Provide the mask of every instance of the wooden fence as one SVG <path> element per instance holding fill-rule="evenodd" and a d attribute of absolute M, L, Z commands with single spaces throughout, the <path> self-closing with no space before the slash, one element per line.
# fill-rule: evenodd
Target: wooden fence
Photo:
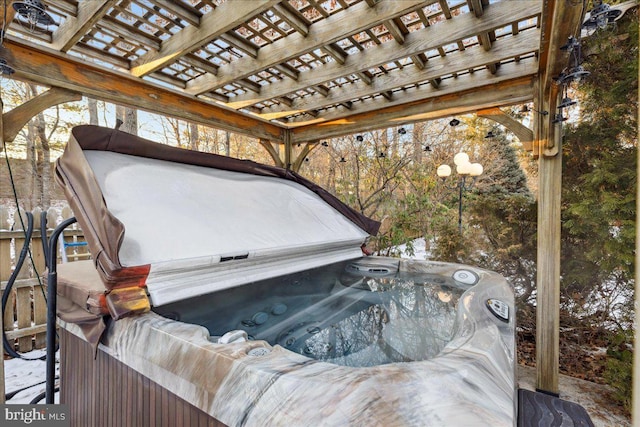
<path fill-rule="evenodd" d="M 9 295 L 2 323 L 8 339 L 19 353 L 44 348 L 46 343 L 46 319 L 47 315 L 45 278 L 46 274 L 44 252 L 42 246 L 40 226 L 40 211 L 34 211 L 34 229 L 30 244 L 30 253 L 26 258 Z M 7 283 L 14 269 L 25 240 L 25 232 L 18 217 L 8 228 L 10 214 L 6 208 L 0 207 L 0 295 L 4 294 Z M 65 230 L 63 236 L 64 244 L 58 244 L 58 262 L 76 261 L 89 258 L 88 250 L 81 230 L 75 224 Z M 73 215 L 68 207 L 62 209 L 62 214 L 51 208 L 47 213 L 47 235 L 51 234 L 53 228 L 63 220 Z M 22 216 L 26 229 L 27 218 L 23 211 Z"/>

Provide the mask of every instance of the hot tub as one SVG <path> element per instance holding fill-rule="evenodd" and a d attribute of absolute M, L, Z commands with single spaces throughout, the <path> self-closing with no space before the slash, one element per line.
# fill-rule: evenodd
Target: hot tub
<path fill-rule="evenodd" d="M 70 405 L 72 422 L 78 425 L 115 425 L 125 422 L 141 425 L 319 426 L 368 425 L 470 425 L 515 426 L 514 302 L 511 287 L 500 275 L 466 265 L 362 256 L 360 247 L 378 225 L 354 212 L 297 175 L 279 169 L 161 146 L 115 130 L 84 126 L 73 130 L 71 140 L 56 170 L 86 236 L 95 261 L 64 264 L 58 267 L 61 337 L 61 401 Z"/>

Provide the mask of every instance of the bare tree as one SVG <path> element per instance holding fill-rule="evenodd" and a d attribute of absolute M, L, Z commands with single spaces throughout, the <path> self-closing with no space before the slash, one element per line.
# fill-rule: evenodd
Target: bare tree
<path fill-rule="evenodd" d="M 92 125 L 97 125 L 99 124 L 98 115 L 98 111 L 97 100 L 92 98 L 87 98 L 87 104 L 89 115 L 89 123 Z"/>
<path fill-rule="evenodd" d="M 137 111 L 138 110 L 118 105 L 116 107 L 116 120 L 120 120 L 122 124 L 119 128 L 120 130 L 136 135 L 138 134 Z"/>

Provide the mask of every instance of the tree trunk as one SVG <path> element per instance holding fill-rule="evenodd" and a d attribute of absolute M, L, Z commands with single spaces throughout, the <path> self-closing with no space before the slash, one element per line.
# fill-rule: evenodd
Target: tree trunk
<path fill-rule="evenodd" d="M 39 204 L 43 210 L 49 209 L 50 204 L 51 182 L 51 157 L 49 140 L 46 134 L 46 124 L 43 112 L 37 115 L 37 123 L 36 127 L 37 131 L 37 135 L 40 142 L 40 148 L 38 151 L 38 172 L 40 176 L 39 199 Z"/>
<path fill-rule="evenodd" d="M 190 142 L 189 146 L 191 150 L 199 150 L 199 132 L 198 125 L 194 123 L 190 123 L 189 126 L 190 133 L 189 131 Z"/>
<path fill-rule="evenodd" d="M 30 172 L 24 177 L 25 181 L 25 188 L 28 189 L 29 194 L 24 199 L 27 203 L 25 209 L 30 211 L 36 206 L 37 194 L 36 190 L 39 186 L 39 178 L 37 162 L 37 157 L 35 144 L 36 132 L 34 120 L 32 120 L 27 124 L 26 145 L 26 157 Z"/>
<path fill-rule="evenodd" d="M 118 105 L 116 107 L 116 119 L 122 120 L 122 124 L 119 129 L 137 136 L 138 133 L 137 114 L 137 110 L 122 106 Z"/>
<path fill-rule="evenodd" d="M 92 125 L 97 125 L 99 124 L 98 115 L 97 100 L 92 98 L 87 98 L 87 103 L 89 115 L 89 123 Z"/>

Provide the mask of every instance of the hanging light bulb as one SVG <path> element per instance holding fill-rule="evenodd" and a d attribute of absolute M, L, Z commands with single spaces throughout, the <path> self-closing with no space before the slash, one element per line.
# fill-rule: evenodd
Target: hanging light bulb
<path fill-rule="evenodd" d="M 39 0 L 25 0 L 21 1 L 13 2 L 13 7 L 19 17 L 19 21 L 25 28 L 31 32 L 35 31 L 39 25 L 47 26 L 53 24 L 54 22 L 53 18 L 47 13 L 44 4 Z"/>
<path fill-rule="evenodd" d="M 603 29 L 614 22 L 622 13 L 622 11 L 617 9 L 611 9 L 609 5 L 599 0 L 593 0 L 594 7 L 589 12 L 589 16 L 582 26 L 587 29 Z"/>
<path fill-rule="evenodd" d="M 0 58 L 0 74 L 9 75 L 13 74 L 16 71 L 10 66 L 9 66 L 6 60 L 2 58 Z"/>
<path fill-rule="evenodd" d="M 590 75 L 590 72 L 585 70 L 581 65 L 571 68 L 566 72 L 563 71 L 555 80 L 556 83 L 561 85 L 570 83 L 571 81 L 579 82 Z"/>
<path fill-rule="evenodd" d="M 562 100 L 562 101 L 558 106 L 559 109 L 567 108 L 569 107 L 577 104 L 577 102 L 568 97 L 564 97 Z"/>
<path fill-rule="evenodd" d="M 528 113 L 531 111 L 533 111 L 545 116 L 549 114 L 548 111 L 539 111 L 531 107 L 528 107 L 530 106 L 526 104 L 522 106 L 520 110 L 521 113 Z"/>

